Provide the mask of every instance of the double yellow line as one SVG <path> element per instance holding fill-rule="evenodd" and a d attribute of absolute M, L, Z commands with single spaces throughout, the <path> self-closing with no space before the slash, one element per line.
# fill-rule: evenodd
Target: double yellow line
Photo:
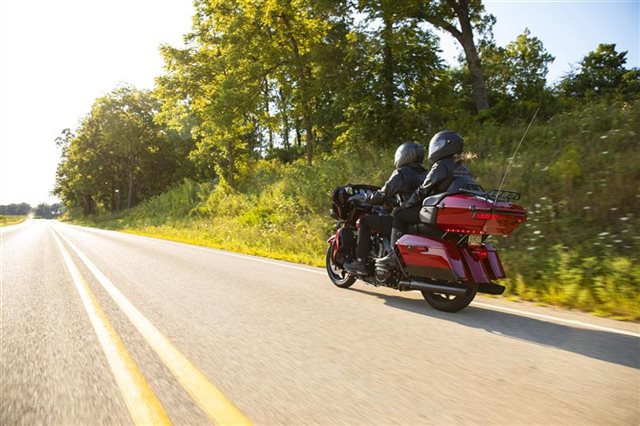
<path fill-rule="evenodd" d="M 64 236 L 52 228 L 54 237 L 61 251 L 63 258 L 101 345 L 113 374 L 119 387 L 134 423 L 149 425 L 172 424 L 159 401 L 150 388 L 138 366 L 127 351 L 121 339 L 111 325 L 65 247 L 61 239 L 71 248 L 141 334 L 146 341 L 213 423 L 233 425 L 247 425 L 251 423 L 188 359 L 144 316 L 79 249 Z"/>

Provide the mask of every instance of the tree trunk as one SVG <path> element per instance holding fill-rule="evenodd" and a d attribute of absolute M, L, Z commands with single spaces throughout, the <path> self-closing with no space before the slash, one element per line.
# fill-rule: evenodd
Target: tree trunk
<path fill-rule="evenodd" d="M 92 215 L 94 212 L 94 204 L 92 195 L 85 195 L 84 197 L 84 201 L 83 212 L 85 216 Z"/>
<path fill-rule="evenodd" d="M 299 149 L 301 146 L 301 139 L 300 122 L 299 118 L 296 118 L 295 123 L 295 124 L 296 144 Z"/>
<path fill-rule="evenodd" d="M 306 159 L 308 165 L 312 165 L 314 152 L 315 139 L 312 122 L 307 80 L 308 67 L 302 64 L 296 39 L 292 37 L 294 46 L 294 53 L 298 64 L 297 68 L 298 72 L 299 85 L 301 94 L 303 120 L 306 140 Z"/>
<path fill-rule="evenodd" d="M 466 0 L 461 0 L 455 10 L 461 27 L 461 36 L 458 40 L 461 44 L 465 52 L 466 59 L 472 78 L 472 90 L 478 113 L 489 108 L 489 102 L 480 59 L 474 42 L 473 31 L 468 12 L 468 5 Z"/>
<path fill-rule="evenodd" d="M 111 203 L 110 210 L 115 212 L 117 203 L 116 199 L 118 194 L 116 191 L 116 186 L 114 181 L 112 179 L 111 184 Z"/>
<path fill-rule="evenodd" d="M 315 140 L 315 136 L 313 132 L 312 123 L 308 106 L 303 107 L 303 111 L 305 124 L 306 142 L 306 155 L 307 163 L 310 167 L 312 165 L 314 152 Z"/>
<path fill-rule="evenodd" d="M 265 106 L 265 110 L 267 118 L 268 137 L 269 151 L 273 151 L 274 146 L 273 141 L 273 132 L 271 120 L 270 109 L 270 104 L 269 82 L 267 76 L 264 79 L 264 86 Z"/>
<path fill-rule="evenodd" d="M 229 185 L 233 188 L 235 188 L 235 175 L 234 171 L 235 165 L 235 161 L 233 149 L 233 144 L 231 141 L 227 141 L 226 145 L 227 153 L 227 160 L 228 160 L 227 164 L 228 168 L 227 173 L 227 177 Z"/>
<path fill-rule="evenodd" d="M 290 24 L 288 18 L 284 15 L 280 15 L 287 29 L 295 61 L 298 83 L 300 92 L 303 121 L 305 130 L 306 146 L 306 159 L 308 165 L 312 165 L 314 152 L 315 140 L 315 136 L 313 130 L 312 116 L 311 112 L 309 87 L 308 82 L 311 72 L 307 64 L 303 63 L 299 48 L 298 41 L 291 30 Z"/>
<path fill-rule="evenodd" d="M 284 148 L 288 150 L 290 147 L 289 138 L 290 140 L 290 126 L 289 117 L 287 111 L 287 106 L 283 91 L 280 86 L 278 89 L 279 94 L 278 96 L 280 105 L 279 106 L 280 111 L 282 119 L 283 133 L 282 135 Z"/>
<path fill-rule="evenodd" d="M 382 35 L 383 47 L 383 65 L 381 74 L 382 80 L 382 88 L 384 100 L 385 116 L 383 120 L 383 132 L 385 140 L 381 142 L 387 143 L 395 139 L 396 133 L 395 129 L 396 125 L 395 114 L 395 95 L 394 68 L 395 62 L 392 49 L 393 41 L 393 27 L 394 23 L 393 14 L 389 2 L 382 2 L 381 8 L 383 23 Z"/>
<path fill-rule="evenodd" d="M 129 176 L 128 189 L 127 205 L 127 209 L 130 209 L 132 207 L 133 197 L 134 185 L 134 181 L 135 163 L 133 155 L 130 160 Z"/>

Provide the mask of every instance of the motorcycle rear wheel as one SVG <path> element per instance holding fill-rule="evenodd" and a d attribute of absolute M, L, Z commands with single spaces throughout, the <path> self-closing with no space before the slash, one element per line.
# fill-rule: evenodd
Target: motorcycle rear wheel
<path fill-rule="evenodd" d="M 332 283 L 338 287 L 343 288 L 347 288 L 354 284 L 357 278 L 345 271 L 345 270 L 334 264 L 333 257 L 333 248 L 330 244 L 326 253 L 326 266 L 327 272 Z"/>
<path fill-rule="evenodd" d="M 447 312 L 457 312 L 463 309 L 471 303 L 477 294 L 477 285 L 473 284 L 468 286 L 467 290 L 464 295 L 459 296 L 449 295 L 423 290 L 421 292 L 427 303 L 437 310 Z"/>

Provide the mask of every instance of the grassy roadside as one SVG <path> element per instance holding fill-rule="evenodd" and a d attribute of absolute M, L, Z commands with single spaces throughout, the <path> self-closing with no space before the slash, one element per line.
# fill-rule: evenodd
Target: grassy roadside
<path fill-rule="evenodd" d="M 0 227 L 8 226 L 11 225 L 15 225 L 24 222 L 27 218 L 27 216 L 14 216 L 0 215 Z"/>
<path fill-rule="evenodd" d="M 180 221 L 158 225 L 129 226 L 118 220 L 110 220 L 105 222 L 82 219 L 66 220 L 79 225 L 119 231 L 131 234 L 151 237 L 229 251 L 320 267 L 324 266 L 324 257 L 317 254 L 325 252 L 327 235 L 311 237 L 308 231 L 297 230 L 296 235 L 291 235 L 284 232 L 266 232 L 262 230 L 241 225 L 228 223 L 222 220 L 201 219 Z M 295 241 L 307 241 L 300 245 Z"/>

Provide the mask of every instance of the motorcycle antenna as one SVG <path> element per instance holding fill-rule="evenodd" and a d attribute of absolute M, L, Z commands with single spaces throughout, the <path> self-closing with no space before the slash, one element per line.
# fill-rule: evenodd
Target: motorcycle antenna
<path fill-rule="evenodd" d="M 540 107 L 538 107 L 535 112 L 525 131 L 514 152 L 510 160 L 507 168 L 503 176 L 498 190 L 495 197 L 494 201 L 494 205 L 496 204 L 502 188 L 508 174 L 511 166 L 516 156 L 519 149 L 527 134 L 539 111 Z"/>

